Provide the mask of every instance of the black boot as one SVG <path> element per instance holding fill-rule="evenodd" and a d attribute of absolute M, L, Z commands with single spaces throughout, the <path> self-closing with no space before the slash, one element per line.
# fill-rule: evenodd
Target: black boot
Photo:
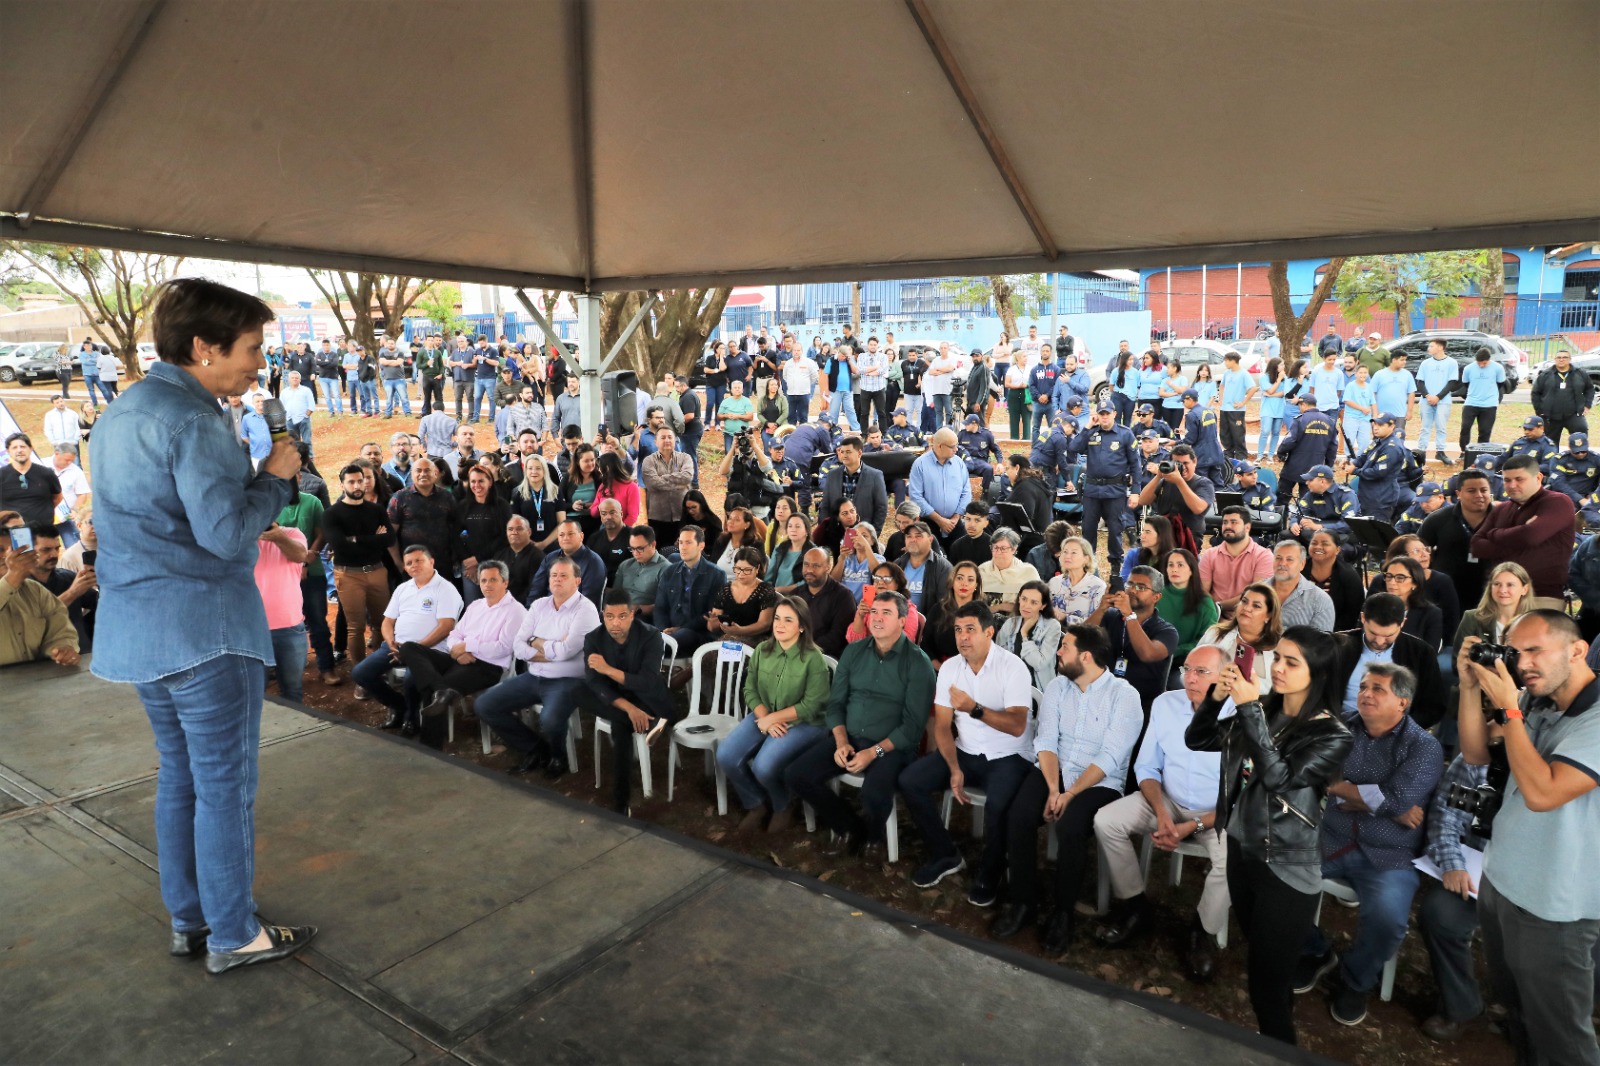
<path fill-rule="evenodd" d="M 1126 900 L 1118 902 L 1113 912 L 1095 933 L 1097 942 L 1104 947 L 1120 947 L 1129 946 L 1148 932 L 1153 922 L 1153 912 L 1147 897 L 1143 892 Z"/>
<path fill-rule="evenodd" d="M 1034 923 L 1036 919 L 1036 912 L 1034 907 L 1025 904 L 1008 902 L 1002 905 L 990 930 L 991 936 L 997 940 L 1007 940 Z"/>

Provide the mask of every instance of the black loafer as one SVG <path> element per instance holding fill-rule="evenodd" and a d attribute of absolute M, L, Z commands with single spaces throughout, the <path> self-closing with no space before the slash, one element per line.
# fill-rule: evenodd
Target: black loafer
<path fill-rule="evenodd" d="M 402 715 L 391 712 L 385 720 L 380 724 L 379 729 L 390 730 L 396 729 L 402 726 L 405 720 Z"/>
<path fill-rule="evenodd" d="M 170 931 L 169 954 L 176 958 L 200 958 L 206 954 L 206 943 L 210 931 L 208 927 L 192 932 Z"/>
<path fill-rule="evenodd" d="M 316 926 L 288 927 L 263 925 L 271 944 L 269 948 L 256 951 L 244 951 L 221 953 L 207 953 L 206 960 L 206 971 L 212 975 L 219 975 L 237 968 L 280 960 L 294 954 L 307 945 L 316 934 Z"/>

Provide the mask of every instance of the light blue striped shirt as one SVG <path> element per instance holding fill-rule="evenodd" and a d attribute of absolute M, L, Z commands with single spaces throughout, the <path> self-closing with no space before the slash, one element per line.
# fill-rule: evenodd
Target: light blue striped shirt
<path fill-rule="evenodd" d="M 1106 669 L 1085 691 L 1067 677 L 1057 677 L 1046 690 L 1038 717 L 1035 738 L 1035 753 L 1052 752 L 1060 762 L 1063 787 L 1069 786 L 1091 765 L 1097 766 L 1106 776 L 1096 787 L 1108 787 L 1122 794 L 1132 756 L 1144 719 L 1139 695 L 1132 685 Z"/>

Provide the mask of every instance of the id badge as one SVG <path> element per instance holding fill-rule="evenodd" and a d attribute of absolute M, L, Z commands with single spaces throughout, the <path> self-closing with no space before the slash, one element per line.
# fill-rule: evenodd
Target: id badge
<path fill-rule="evenodd" d="M 1565 381 L 1559 382 L 1559 388 L 1563 390 L 1567 389 L 1568 385 Z"/>
<path fill-rule="evenodd" d="M 1120 678 L 1125 678 L 1128 666 L 1128 660 L 1125 656 L 1118 659 L 1114 665 L 1113 671 L 1115 675 Z"/>

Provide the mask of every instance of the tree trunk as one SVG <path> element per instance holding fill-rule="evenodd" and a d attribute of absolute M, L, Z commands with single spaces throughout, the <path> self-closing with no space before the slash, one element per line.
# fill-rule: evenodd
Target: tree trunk
<path fill-rule="evenodd" d="M 1479 330 L 1497 335 L 1504 333 L 1504 306 L 1505 288 L 1504 253 L 1502 248 L 1493 248 L 1485 251 L 1487 259 L 1480 286 Z"/>
<path fill-rule="evenodd" d="M 1002 321 L 1002 327 L 1008 338 L 1015 340 L 1018 335 L 1016 316 L 1014 304 L 1015 288 L 1005 275 L 988 276 L 993 299 L 998 314 Z"/>
<path fill-rule="evenodd" d="M 1315 321 L 1335 284 L 1345 261 L 1342 256 L 1331 259 L 1304 310 L 1297 316 L 1293 310 L 1287 276 L 1287 261 L 1270 261 L 1268 278 L 1282 359 L 1298 361 L 1300 344 Z"/>
<path fill-rule="evenodd" d="M 662 374 L 669 372 L 679 375 L 687 374 L 703 352 L 710 333 L 720 322 L 731 288 L 665 290 L 653 311 L 630 338 L 610 370 L 631 369 L 638 375 L 640 387 L 653 393 Z M 601 299 L 600 336 L 602 355 L 610 351 L 622 331 L 637 313 L 647 293 L 639 291 L 604 294 Z"/>
<path fill-rule="evenodd" d="M 862 282 L 853 282 L 851 288 L 851 322 L 853 331 L 858 340 L 863 334 L 861 323 L 862 295 Z"/>
<path fill-rule="evenodd" d="M 1409 289 L 1404 289 L 1403 298 L 1397 302 L 1396 312 L 1397 316 L 1396 336 L 1404 336 L 1412 331 L 1412 310 L 1416 300 L 1417 294 Z"/>

